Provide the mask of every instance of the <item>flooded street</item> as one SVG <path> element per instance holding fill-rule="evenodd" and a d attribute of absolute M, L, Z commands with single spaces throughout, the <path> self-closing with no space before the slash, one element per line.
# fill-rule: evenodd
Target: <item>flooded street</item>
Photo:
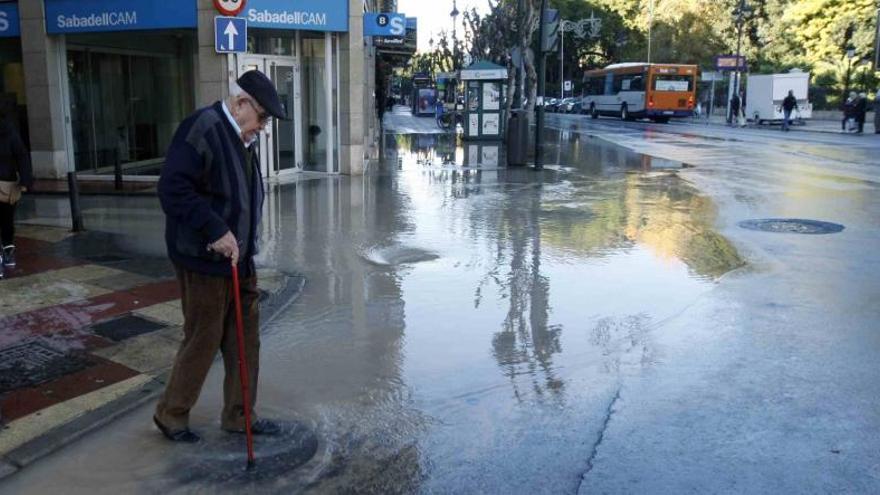
<path fill-rule="evenodd" d="M 699 137 L 661 137 L 641 129 L 597 137 L 562 124 L 549 131 L 545 171 L 505 167 L 499 145 L 456 142 L 451 135 L 385 135 L 383 161 L 363 177 L 302 176 L 270 187 L 265 206 L 260 264 L 305 276 L 304 293 L 269 324 L 263 334 L 258 409 L 262 416 L 300 421 L 318 433 L 317 455 L 298 469 L 257 459 L 260 476 L 244 475 L 239 467 L 224 464 L 195 478 L 190 467 L 218 443 L 223 366 L 214 366 L 192 417 L 192 427 L 208 437 L 198 447 L 168 444 L 151 425 L 152 403 L 69 446 L 0 485 L 1 493 L 469 493 L 736 492 L 847 491 L 865 494 L 880 488 L 880 414 L 878 246 L 879 201 L 876 164 L 839 164 L 825 147 L 804 155 Z M 82 201 L 88 228 L 122 234 L 143 255 L 162 255 L 163 217 L 156 198 L 86 198 Z M 842 223 L 847 230 L 824 237 L 742 231 L 736 222 L 766 217 L 810 218 Z M 22 209 L 34 221 L 53 207 L 52 199 Z M 743 159 L 725 162 L 734 146 L 743 146 Z M 610 140 L 650 153 L 639 154 Z"/>

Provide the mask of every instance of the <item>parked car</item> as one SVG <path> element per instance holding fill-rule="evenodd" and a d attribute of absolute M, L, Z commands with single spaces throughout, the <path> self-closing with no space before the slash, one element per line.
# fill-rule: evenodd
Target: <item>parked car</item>
<path fill-rule="evenodd" d="M 559 104 L 559 100 L 555 98 L 550 98 L 546 100 L 545 107 L 545 112 L 556 112 Z"/>
<path fill-rule="evenodd" d="M 563 99 L 559 104 L 558 109 L 558 113 L 573 113 L 573 109 L 575 104 L 577 103 L 577 99 L 572 97 Z"/>

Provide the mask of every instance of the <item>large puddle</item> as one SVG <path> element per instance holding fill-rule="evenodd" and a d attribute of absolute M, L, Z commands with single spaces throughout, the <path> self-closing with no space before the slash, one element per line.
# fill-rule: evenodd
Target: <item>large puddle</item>
<path fill-rule="evenodd" d="M 319 434 L 318 454 L 296 471 L 273 465 L 274 474 L 252 482 L 252 489 L 268 492 L 381 493 L 435 492 L 446 493 L 574 492 L 622 377 L 643 371 L 662 358 L 652 340 L 664 323 L 712 288 L 718 278 L 745 263 L 732 244 L 714 230 L 716 207 L 679 175 L 682 165 L 637 154 L 606 142 L 567 132 L 554 132 L 544 172 L 499 167 L 504 154 L 491 144 L 463 145 L 448 135 L 386 136 L 383 163 L 366 176 L 305 179 L 273 188 L 267 199 L 260 263 L 304 274 L 308 281 L 302 296 L 271 324 L 263 337 L 259 407 L 262 415 L 302 421 Z M 9 480 L 14 493 L 46 493 L 72 486 L 115 492 L 239 492 L 243 487 L 193 480 L 183 485 L 177 472 L 187 452 L 163 442 L 149 424 L 149 406 Z M 222 373 L 214 369 L 192 420 L 196 429 L 217 427 Z M 89 219 L 88 211 L 102 206 L 86 202 L 86 220 L 97 230 L 102 218 L 117 228 L 111 212 Z M 161 233 L 161 211 L 144 221 Z"/>

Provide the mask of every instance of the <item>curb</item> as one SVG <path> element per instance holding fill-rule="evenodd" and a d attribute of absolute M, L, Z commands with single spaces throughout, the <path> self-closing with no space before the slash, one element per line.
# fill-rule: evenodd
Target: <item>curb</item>
<path fill-rule="evenodd" d="M 11 450 L 0 457 L 0 482 L 46 456 L 55 452 L 129 412 L 155 399 L 163 392 L 166 380 L 170 370 L 170 366 L 166 370 L 114 400 L 108 402 Z M 269 291 L 260 289 L 260 332 L 263 333 L 268 325 L 287 307 L 298 299 L 304 289 L 306 281 L 302 275 L 277 272 L 268 276 L 270 283 L 274 283 L 277 290 Z M 220 360 L 219 354 L 214 360 Z"/>

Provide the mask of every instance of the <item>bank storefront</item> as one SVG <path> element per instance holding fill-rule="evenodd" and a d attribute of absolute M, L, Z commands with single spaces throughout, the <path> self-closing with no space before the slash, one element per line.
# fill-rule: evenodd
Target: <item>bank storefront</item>
<path fill-rule="evenodd" d="M 248 53 L 235 55 L 235 78 L 247 70 L 260 69 L 274 81 L 291 121 L 274 120 L 273 128 L 261 137 L 260 152 L 265 175 L 279 174 L 291 171 L 339 172 L 340 114 L 338 93 L 340 68 L 339 51 L 340 35 L 348 31 L 348 1 L 302 0 L 294 2 L 283 0 L 250 0 L 240 15 L 248 20 Z"/>
<path fill-rule="evenodd" d="M 219 54 L 214 50 L 214 16 L 220 15 L 209 0 L 185 0 L 174 2 L 151 0 L 44 0 L 46 35 L 58 48 L 60 99 L 64 107 L 64 143 L 68 166 L 85 178 L 109 178 L 121 167 L 126 180 L 155 180 L 164 162 L 164 154 L 178 124 L 193 110 L 228 95 L 229 85 L 246 70 L 259 69 L 273 79 L 291 120 L 274 122 L 260 138 L 259 149 L 264 175 L 269 178 L 302 171 L 330 173 L 347 172 L 340 167 L 340 44 L 349 30 L 349 0 L 249 0 L 239 16 L 248 20 L 247 54 Z"/>

